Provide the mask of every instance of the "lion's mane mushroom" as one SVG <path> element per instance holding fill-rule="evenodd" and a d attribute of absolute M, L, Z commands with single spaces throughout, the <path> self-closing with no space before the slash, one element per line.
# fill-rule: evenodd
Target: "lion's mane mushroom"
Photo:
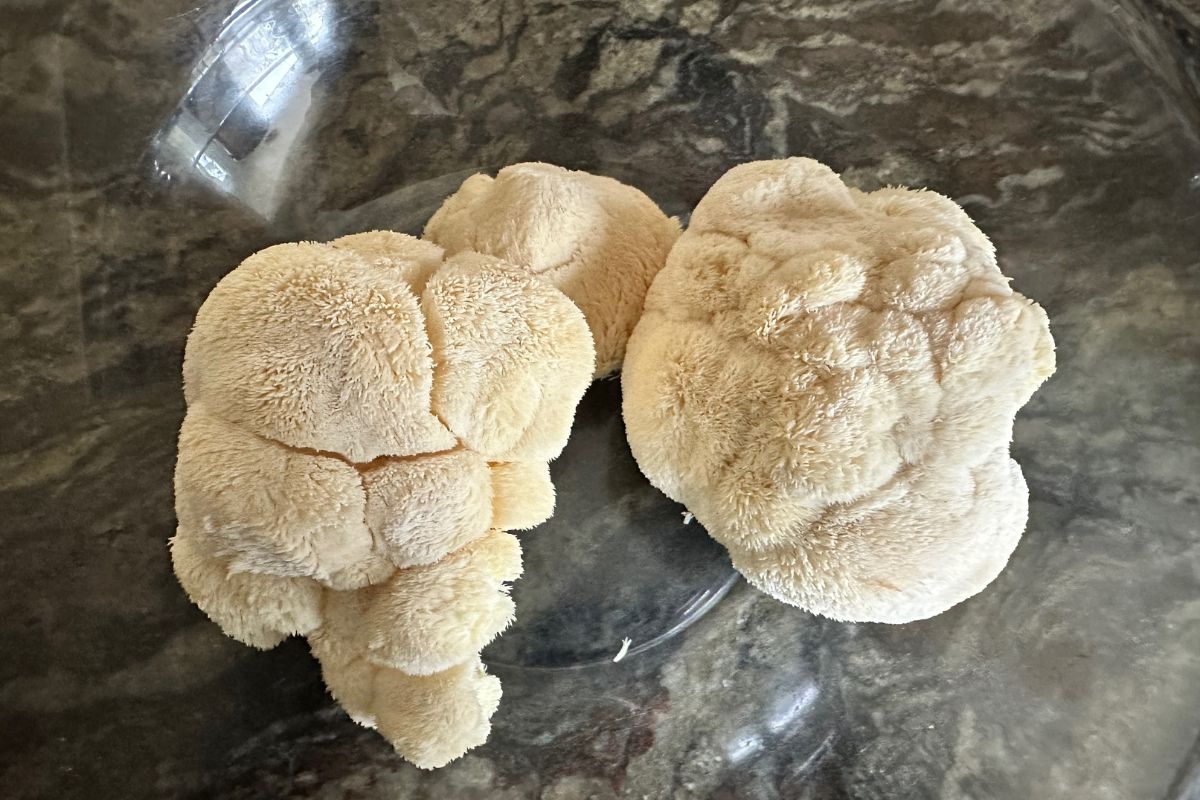
<path fill-rule="evenodd" d="M 501 169 L 494 179 L 480 173 L 469 178 L 442 205 L 425 227 L 424 238 L 445 248 L 448 255 L 470 250 L 487 254 L 527 268 L 551 281 L 581 308 L 592 331 L 596 350 L 596 377 L 607 375 L 621 367 L 627 339 L 640 315 L 645 293 L 679 234 L 679 223 L 669 218 L 641 191 L 613 179 L 542 163 L 521 163 Z"/>
<path fill-rule="evenodd" d="M 633 454 L 652 483 L 691 510 L 752 583 L 783 601 L 842 620 L 901 622 L 932 616 L 978 592 L 999 574 L 1025 526 L 1027 486 L 1008 452 L 1015 413 L 1054 369 L 1053 343 L 1043 309 L 1010 289 L 990 243 L 957 204 L 933 192 L 891 188 L 865 193 L 847 187 L 829 168 L 806 158 L 747 163 L 729 171 L 705 195 L 647 295 L 645 312 L 630 340 L 623 372 L 624 414 Z"/>
<path fill-rule="evenodd" d="M 546 463 L 564 448 L 575 408 L 594 372 L 593 342 L 582 313 L 564 294 L 540 278 L 492 257 L 468 252 L 445 260 L 441 247 L 400 234 L 376 231 L 331 242 L 277 245 L 251 256 L 216 285 L 198 313 L 183 361 L 187 414 L 181 431 L 175 480 L 178 529 L 171 546 L 176 575 L 192 600 L 233 638 L 264 649 L 295 633 L 308 636 L 331 692 L 356 720 L 378 727 L 402 755 L 422 767 L 438 767 L 484 741 L 500 696 L 499 682 L 484 672 L 478 652 L 511 622 L 514 608 L 506 588 L 521 572 L 520 543 L 503 529 L 532 527 L 550 516 L 555 498 Z"/>

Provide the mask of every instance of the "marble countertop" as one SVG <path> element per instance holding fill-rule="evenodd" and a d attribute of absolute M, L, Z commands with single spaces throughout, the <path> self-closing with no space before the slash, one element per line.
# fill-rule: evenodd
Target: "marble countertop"
<path fill-rule="evenodd" d="M 1195 52 L 1200 7 L 1190 0 L 1143 3 L 826 0 L 581 1 L 224 0 L 196 8 L 196 0 L 11 0 L 0 8 L 0 504 L 0 791 L 6 798 L 717 798 L 724 800 L 867 798 L 1073 798 L 1132 800 L 1200 797 L 1200 123 Z M 185 597 L 172 576 L 165 542 L 174 530 L 171 475 L 183 403 L 178 370 L 194 311 L 216 280 L 248 254 L 272 242 L 358 230 L 383 220 L 412 231 L 465 173 L 520 160 L 548 160 L 634 182 L 674 213 L 684 213 L 732 163 L 791 154 L 819 157 L 856 185 L 925 184 L 959 200 L 993 238 L 1015 286 L 1047 307 L 1059 349 L 1059 371 L 1017 419 L 1014 448 L 1032 489 L 1029 528 L 1008 569 L 981 595 L 932 620 L 901 626 L 837 624 L 779 604 L 740 584 L 699 622 L 668 643 L 612 668 L 500 673 L 506 689 L 490 743 L 440 771 L 423 773 L 400 761 L 375 733 L 357 727 L 329 700 L 302 640 L 260 653 L 225 638 Z"/>

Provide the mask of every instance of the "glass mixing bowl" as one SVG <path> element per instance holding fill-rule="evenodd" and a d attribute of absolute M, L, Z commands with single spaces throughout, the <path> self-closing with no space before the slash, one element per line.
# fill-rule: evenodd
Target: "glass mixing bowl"
<path fill-rule="evenodd" d="M 0 7 L 0 234 L 6 313 L 1 326 L 5 557 L 1 562 L 3 784 L 18 797 L 541 797 L 810 798 L 823 797 L 1184 798 L 1200 779 L 1200 539 L 1195 526 L 1200 500 L 1200 155 L 1196 1 L 785 0 L 439 0 L 155 0 L 18 0 Z M 722 549 L 640 476 L 624 442 L 618 380 L 595 383 L 583 400 L 568 449 L 551 467 L 560 497 L 554 520 L 522 536 L 527 574 L 515 585 L 518 623 L 485 653 L 505 692 L 489 743 L 438 773 L 417 773 L 333 706 L 300 639 L 261 654 L 227 640 L 188 603 L 171 575 L 165 543 L 174 526 L 170 480 L 181 413 L 180 353 L 195 310 L 221 275 L 265 245 L 383 227 L 414 233 L 467 175 L 533 159 L 612 176 L 638 187 L 683 222 L 708 187 L 735 163 L 791 155 L 815 156 L 865 190 L 889 184 L 928 186 L 959 201 L 997 244 L 1003 271 L 1050 312 L 1060 369 L 1017 418 L 1013 449 L 1032 490 L 1029 527 L 1007 570 L 985 592 L 936 618 L 904 626 L 846 625 L 808 615 L 739 584 Z"/>

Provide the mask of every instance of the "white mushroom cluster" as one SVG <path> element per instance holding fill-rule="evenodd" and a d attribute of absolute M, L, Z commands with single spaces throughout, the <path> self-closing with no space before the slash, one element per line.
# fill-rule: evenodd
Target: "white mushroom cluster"
<path fill-rule="evenodd" d="M 186 349 L 184 375 L 188 411 L 181 431 L 175 480 L 178 528 L 171 547 L 177 577 L 191 598 L 232 638 L 267 649 L 293 633 L 307 636 L 331 692 L 357 721 L 378 728 L 405 758 L 422 767 L 438 767 L 486 739 L 500 695 L 499 681 L 485 672 L 478 652 L 514 618 L 507 583 L 521 574 L 520 543 L 504 530 L 532 527 L 550 516 L 555 501 L 547 463 L 565 447 L 575 408 L 595 370 L 592 339 L 582 313 L 564 294 L 525 268 L 472 252 L 446 259 L 439 246 L 400 234 L 372 231 L 331 242 L 278 245 L 254 254 L 221 281 L 200 309 Z"/>
<path fill-rule="evenodd" d="M 556 501 L 547 463 L 562 451 L 587 383 L 623 366 L 624 417 L 631 450 L 649 481 L 693 513 L 753 584 L 781 600 L 839 620 L 904 622 L 935 615 L 979 591 L 999 574 L 1024 529 L 1029 499 L 1021 471 L 1009 455 L 1014 416 L 1056 366 L 1045 312 L 1010 288 L 989 241 L 954 202 L 932 192 L 892 188 L 866 193 L 848 187 L 828 168 L 807 158 L 747 163 L 722 176 L 696 208 L 685 234 L 642 193 L 616 181 L 543 164 L 520 164 L 466 180 L 427 224 L 424 240 L 379 230 L 329 242 L 276 245 L 250 257 L 218 283 L 198 313 L 183 362 L 186 401 L 175 480 L 178 529 L 171 546 L 176 575 L 192 600 L 234 639 L 265 649 L 296 633 L 307 637 L 332 694 L 355 720 L 378 729 L 403 756 L 421 768 L 439 767 L 486 740 L 500 697 L 500 682 L 485 671 L 479 652 L 514 619 L 507 585 L 521 574 L 521 545 L 508 531 L 533 527 L 549 517 Z"/>
<path fill-rule="evenodd" d="M 840 620 L 902 622 L 932 616 L 980 591 L 1002 570 L 1026 523 L 1028 489 L 1009 451 L 1014 415 L 1054 369 L 1054 350 L 1044 310 L 1010 288 L 989 241 L 954 202 L 932 192 L 892 188 L 866 193 L 847 187 L 831 169 L 807 158 L 749 163 L 730 170 L 703 198 L 647 295 L 644 314 L 630 339 L 623 372 L 624 414 L 632 451 L 650 482 L 686 507 L 731 553 L 735 566 L 755 585 L 781 600 Z"/>

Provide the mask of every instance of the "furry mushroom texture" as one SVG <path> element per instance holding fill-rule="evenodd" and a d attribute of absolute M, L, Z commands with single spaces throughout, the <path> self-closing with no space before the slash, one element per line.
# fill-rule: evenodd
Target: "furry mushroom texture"
<path fill-rule="evenodd" d="M 755 586 L 784 601 L 835 619 L 900 623 L 936 615 L 979 591 L 999 574 L 1026 525 L 1028 497 L 1021 470 L 1008 455 L 1015 413 L 1054 370 L 1054 348 L 1043 309 L 1010 289 L 990 243 L 958 205 L 933 192 L 891 188 L 865 193 L 848 187 L 827 167 L 807 158 L 748 163 L 728 171 L 703 198 L 646 297 L 646 311 L 631 338 L 623 372 L 624 412 L 631 449 L 649 480 L 688 509 L 730 551 L 735 565 Z"/>
<path fill-rule="evenodd" d="M 422 768 L 439 767 L 486 740 L 500 695 L 499 681 L 484 671 L 478 652 L 512 621 L 514 610 L 506 585 L 521 574 L 520 545 L 505 529 L 532 527 L 550 516 L 555 498 L 546 463 L 564 448 L 575 409 L 595 366 L 592 340 L 583 315 L 563 293 L 539 278 L 487 255 L 463 254 L 446 260 L 440 247 L 405 235 L 376 231 L 324 243 L 276 245 L 251 256 L 216 286 L 198 313 L 183 361 L 188 412 L 182 426 L 175 480 L 178 529 L 171 546 L 175 572 L 190 598 L 232 638 L 265 649 L 293 634 L 307 635 L 331 693 L 356 720 L 379 729 L 403 756 Z"/>
<path fill-rule="evenodd" d="M 521 163 L 501 169 L 494 179 L 481 173 L 468 178 L 427 223 L 423 237 L 445 248 L 449 255 L 469 250 L 487 254 L 521 265 L 551 281 L 581 308 L 593 333 L 596 351 L 596 378 L 620 369 L 628 338 L 641 313 L 645 294 L 679 234 L 679 222 L 666 216 L 643 192 L 616 180 L 543 163 Z"/>

